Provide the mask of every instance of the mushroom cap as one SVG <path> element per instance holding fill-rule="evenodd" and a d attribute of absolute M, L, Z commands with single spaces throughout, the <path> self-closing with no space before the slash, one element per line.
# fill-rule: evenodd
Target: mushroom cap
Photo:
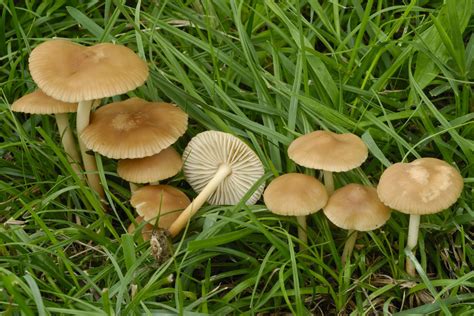
<path fill-rule="evenodd" d="M 380 201 L 375 188 L 358 184 L 349 184 L 337 190 L 330 196 L 327 204 L 323 209 L 325 215 L 332 223 L 341 228 L 349 230 L 366 231 L 374 230 L 384 225 L 389 218 L 391 213 L 390 208 L 385 205 Z"/>
<path fill-rule="evenodd" d="M 251 187 L 263 176 L 264 172 L 263 166 L 260 160 L 251 148 L 235 136 L 227 133 L 216 131 L 206 131 L 195 136 L 188 144 L 183 153 L 184 164 L 183 169 L 187 181 L 196 192 L 201 192 L 214 176 L 217 170 L 221 164 L 226 164 L 232 169 L 231 174 L 224 179 L 219 185 L 215 191 L 208 199 L 208 203 L 215 205 L 230 205 L 237 204 L 244 196 Z M 260 197 L 264 188 L 263 183 L 246 202 L 246 204 L 254 204 Z"/>
<path fill-rule="evenodd" d="M 385 170 L 381 177 L 377 188 L 377 192 L 382 202 L 393 209 L 408 214 L 420 215 L 437 213 L 453 205 L 459 197 L 463 189 L 463 178 L 457 170 L 445 161 L 434 158 L 421 158 L 415 160 L 410 163 L 398 163 L 394 164 Z"/>
<path fill-rule="evenodd" d="M 164 228 L 168 229 L 180 214 L 191 202 L 187 196 L 183 192 L 176 188 L 168 185 L 147 185 L 136 190 L 133 193 L 130 201 L 132 206 L 135 207 L 138 214 L 151 224 L 154 224 L 158 218 L 158 226 Z"/>
<path fill-rule="evenodd" d="M 145 223 L 142 228 L 141 231 L 142 236 L 144 241 L 149 241 L 151 238 L 153 232 L 154 226 L 148 223 Z M 128 228 L 127 231 L 129 234 L 133 234 L 136 228 L 134 224 L 135 223 L 131 223 Z M 135 220 L 139 226 L 144 220 L 142 216 L 138 216 Z M 169 227 L 161 227 L 166 229 Z"/>
<path fill-rule="evenodd" d="M 130 182 L 137 183 L 149 183 L 169 178 L 174 176 L 181 170 L 183 162 L 178 152 L 173 147 L 169 147 L 164 149 L 157 154 L 145 158 L 129 159 L 123 159 L 118 161 L 117 168 L 117 172 L 120 177 Z"/>
<path fill-rule="evenodd" d="M 338 134 L 328 131 L 319 130 L 299 137 L 292 142 L 288 149 L 289 158 L 299 165 L 309 168 L 318 169 L 334 172 L 341 172 L 350 170 L 360 166 L 367 158 L 368 154 L 368 149 L 364 142 L 356 135 L 351 133 L 342 134 Z"/>
<path fill-rule="evenodd" d="M 77 112 L 78 103 L 69 103 L 58 100 L 48 96 L 39 89 L 31 93 L 25 95 L 13 103 L 11 109 L 12 111 L 33 114 L 49 114 L 64 113 Z"/>
<path fill-rule="evenodd" d="M 77 102 L 102 98 L 125 93 L 142 85 L 148 77 L 148 65 L 130 49 L 122 45 L 105 43 L 87 47 L 62 39 L 54 39 L 42 43 L 32 50 L 29 60 L 29 68 L 33 79 L 44 92 L 56 99 L 68 102 Z"/>
<path fill-rule="evenodd" d="M 132 98 L 125 101 L 108 104 L 100 108 L 91 115 L 91 122 L 80 135 L 87 148 L 91 149 L 107 157 L 117 159 L 125 159 L 142 158 L 156 154 L 173 144 L 187 130 L 187 114 L 178 107 L 172 104 L 157 102 L 148 102 L 139 98 Z"/>
<path fill-rule="evenodd" d="M 322 183 L 312 176 L 298 173 L 288 173 L 273 179 L 266 189 L 263 196 L 265 204 L 270 211 L 276 214 L 290 216 L 302 216 L 314 213 L 318 211 L 327 203 L 328 197 L 326 189 Z"/>

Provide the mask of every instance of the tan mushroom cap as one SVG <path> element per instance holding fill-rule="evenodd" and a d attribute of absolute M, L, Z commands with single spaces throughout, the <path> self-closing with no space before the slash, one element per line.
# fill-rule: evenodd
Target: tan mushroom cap
<path fill-rule="evenodd" d="M 290 216 L 302 216 L 314 213 L 318 211 L 327 203 L 328 197 L 326 189 L 322 183 L 312 176 L 296 173 L 288 173 L 275 178 L 267 187 L 263 195 L 265 204 L 270 211 L 276 214 Z"/>
<path fill-rule="evenodd" d="M 337 190 L 330 196 L 327 204 L 323 209 L 325 215 L 332 223 L 341 228 L 349 230 L 366 231 L 377 229 L 386 223 L 390 217 L 391 212 L 389 208 L 380 201 L 375 188 L 358 184 L 349 184 Z"/>
<path fill-rule="evenodd" d="M 463 178 L 457 170 L 445 161 L 434 158 L 419 158 L 410 163 L 396 163 L 385 170 L 380 179 L 377 189 L 378 194 L 382 202 L 395 210 L 408 214 L 420 215 L 437 213 L 449 207 L 457 201 L 463 189 Z"/>
<path fill-rule="evenodd" d="M 183 170 L 187 181 L 196 192 L 201 192 L 214 176 L 217 170 L 221 164 L 227 164 L 232 170 L 231 174 L 224 179 L 218 186 L 214 193 L 207 199 L 208 203 L 215 205 L 233 205 L 239 202 L 253 185 L 263 176 L 264 172 L 263 166 L 259 158 L 251 148 L 235 136 L 227 133 L 215 131 L 206 131 L 195 136 L 188 144 L 183 153 L 183 157 L 184 161 Z M 246 204 L 254 204 L 260 197 L 264 188 L 263 183 L 246 202 Z"/>
<path fill-rule="evenodd" d="M 154 226 L 148 223 L 145 223 L 142 228 L 141 231 L 142 236 L 144 241 L 146 241 L 150 240 L 153 232 Z M 135 223 L 131 223 L 128 228 L 127 231 L 130 235 L 134 233 L 136 228 L 134 224 Z M 143 217 L 139 216 L 135 219 L 138 225 L 139 225 L 144 221 Z M 169 227 L 161 227 L 166 229 Z"/>
<path fill-rule="evenodd" d="M 183 192 L 178 189 L 168 185 L 149 185 L 140 188 L 133 192 L 131 199 L 131 205 L 136 208 L 138 214 L 151 224 L 155 224 L 156 220 L 159 219 L 159 227 L 168 228 L 176 219 L 180 215 L 181 211 L 187 207 L 191 202 L 187 196 Z"/>
<path fill-rule="evenodd" d="M 132 98 L 125 101 L 108 104 L 100 108 L 92 114 L 90 123 L 80 136 L 86 147 L 107 157 L 117 159 L 130 159 L 147 157 L 158 153 L 175 142 L 187 130 L 187 114 L 178 107 L 172 104 L 157 102 L 150 102 L 137 98 Z"/>
<path fill-rule="evenodd" d="M 78 103 L 69 103 L 58 100 L 48 96 L 40 90 L 33 91 L 35 92 L 27 94 L 14 102 L 11 107 L 12 111 L 33 114 L 49 114 L 64 113 L 77 112 Z"/>
<path fill-rule="evenodd" d="M 169 147 L 156 154 L 148 157 L 133 159 L 125 159 L 119 160 L 117 167 L 117 172 L 120 177 L 130 182 L 137 183 L 149 183 L 169 178 L 174 176 L 181 170 L 183 162 L 178 152 L 173 147 Z"/>
<path fill-rule="evenodd" d="M 309 168 L 318 169 L 334 172 L 341 172 L 350 170 L 360 166 L 367 158 L 369 152 L 366 145 L 357 135 L 350 133 L 342 134 L 338 134 L 328 131 L 323 131 L 319 130 L 299 137 L 292 142 L 288 149 L 289 158 L 299 165 Z"/>
<path fill-rule="evenodd" d="M 132 90 L 143 84 L 148 76 L 148 65 L 130 49 L 122 45 L 105 43 L 87 47 L 62 39 L 56 39 L 47 41 L 37 46 L 31 53 L 29 60 L 29 68 L 33 79 L 44 92 L 56 99 L 68 102 L 76 102 L 97 99 L 122 94 Z"/>

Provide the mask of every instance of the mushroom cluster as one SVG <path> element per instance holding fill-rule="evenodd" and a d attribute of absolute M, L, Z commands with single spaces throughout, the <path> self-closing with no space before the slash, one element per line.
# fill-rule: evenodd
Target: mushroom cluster
<path fill-rule="evenodd" d="M 307 175 L 292 173 L 279 176 L 270 183 L 264 193 L 264 202 L 270 211 L 280 215 L 296 215 L 298 224 L 298 236 L 303 242 L 307 242 L 305 216 L 315 212 L 322 208 L 327 218 L 336 226 L 348 230 L 348 234 L 341 259 L 344 265 L 350 257 L 359 231 L 369 231 L 379 228 L 389 220 L 392 209 L 410 214 L 410 221 L 407 248 L 411 251 L 417 244 L 420 215 L 436 213 L 451 206 L 459 197 L 463 188 L 463 180 L 458 171 L 446 162 L 432 158 L 422 158 L 409 163 L 397 163 L 388 168 L 382 175 L 377 188 L 354 183 L 346 185 L 334 191 L 333 172 L 348 171 L 360 166 L 368 156 L 368 148 L 359 137 L 351 133 L 339 134 L 326 131 L 316 131 L 297 138 L 288 147 L 288 157 L 299 165 L 309 168 L 322 170 L 326 189 L 322 192 L 322 184 L 316 179 Z M 415 270 L 412 261 L 407 258 L 406 268 L 409 275 L 414 276 Z"/>

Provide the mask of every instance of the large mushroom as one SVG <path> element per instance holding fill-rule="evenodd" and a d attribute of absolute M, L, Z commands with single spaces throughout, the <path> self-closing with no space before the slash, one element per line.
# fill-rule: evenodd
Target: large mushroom
<path fill-rule="evenodd" d="M 207 131 L 199 134 L 190 141 L 183 153 L 184 164 L 183 169 L 186 179 L 193 189 L 200 193 L 193 201 L 179 216 L 169 229 L 171 236 L 176 236 L 186 225 L 189 220 L 207 200 L 212 205 L 230 205 L 238 203 L 252 186 L 264 175 L 263 165 L 255 153 L 243 142 L 231 134 L 215 131 Z M 264 188 L 262 183 L 246 202 L 248 204 L 254 204 L 259 198 Z"/>
<path fill-rule="evenodd" d="M 298 237 L 302 242 L 307 243 L 306 222 L 305 216 L 319 211 L 326 203 L 328 199 L 328 194 L 323 184 L 315 178 L 308 175 L 296 173 L 288 173 L 280 176 L 272 180 L 265 190 L 263 196 L 265 204 L 270 211 L 276 214 L 287 216 L 296 216 L 298 223 Z"/>
<path fill-rule="evenodd" d="M 76 122 L 78 136 L 87 127 L 93 100 L 125 93 L 134 89 L 143 84 L 148 76 L 148 68 L 146 63 L 142 60 L 131 50 L 125 46 L 108 43 L 104 43 L 87 47 L 62 39 L 56 39 L 47 41 L 37 46 L 31 53 L 29 60 L 29 68 L 33 79 L 44 93 L 63 102 L 79 102 Z M 90 185 L 103 199 L 104 193 L 99 180 L 95 158 L 87 153 L 87 149 L 79 138 L 79 143 L 85 170 Z"/>
<path fill-rule="evenodd" d="M 327 204 L 323 209 L 325 215 L 332 223 L 341 228 L 348 230 L 348 237 L 346 241 L 342 255 L 343 266 L 351 255 L 357 236 L 357 231 L 369 231 L 374 230 L 384 225 L 390 217 L 390 209 L 379 200 L 376 189 L 372 187 L 359 184 L 348 184 L 334 192 L 330 197 Z"/>
<path fill-rule="evenodd" d="M 391 208 L 410 215 L 408 239 L 407 242 L 407 247 L 411 252 L 417 245 L 420 220 L 420 215 L 433 214 L 448 208 L 457 201 L 463 189 L 463 178 L 457 170 L 445 161 L 434 158 L 421 158 L 415 160 L 410 163 L 397 163 L 391 166 L 384 171 L 381 177 L 377 188 L 377 192 L 382 202 Z M 406 268 L 407 272 L 411 277 L 416 275 L 415 268 L 411 260 L 407 257 L 406 262 Z"/>
<path fill-rule="evenodd" d="M 33 114 L 54 114 L 59 133 L 68 161 L 75 172 L 81 178 L 80 156 L 77 150 L 73 134 L 70 128 L 68 117 L 68 113 L 76 112 L 78 107 L 77 103 L 70 103 L 57 100 L 46 95 L 41 90 L 37 90 L 26 95 L 15 101 L 11 107 L 12 111 Z"/>
<path fill-rule="evenodd" d="M 367 158 L 368 154 L 368 150 L 366 145 L 357 135 L 350 133 L 342 134 L 338 134 L 328 131 L 319 130 L 299 137 L 292 142 L 288 149 L 289 158 L 299 165 L 309 168 L 323 170 L 325 185 L 329 194 L 332 194 L 334 190 L 333 172 L 342 172 L 350 170 L 360 166 Z"/>

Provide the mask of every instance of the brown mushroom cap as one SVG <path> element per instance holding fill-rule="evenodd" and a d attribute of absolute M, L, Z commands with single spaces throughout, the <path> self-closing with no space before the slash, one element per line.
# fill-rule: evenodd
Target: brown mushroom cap
<path fill-rule="evenodd" d="M 90 123 L 80 136 L 86 147 L 95 151 L 107 157 L 117 159 L 126 159 L 141 158 L 153 155 L 168 147 L 184 134 L 187 128 L 187 114 L 178 107 L 172 104 L 157 102 L 150 102 L 137 98 L 132 98 L 125 101 L 108 104 L 100 108 L 92 114 Z"/>
<path fill-rule="evenodd" d="M 142 228 L 141 233 L 144 241 L 146 241 L 150 240 L 153 232 L 154 226 L 146 222 Z M 133 234 L 136 228 L 134 224 L 135 223 L 131 223 L 128 228 L 127 231 L 129 234 Z M 144 220 L 142 216 L 138 216 L 135 220 L 139 226 Z M 169 227 L 161 227 L 166 229 Z"/>
<path fill-rule="evenodd" d="M 128 92 L 143 84 L 148 76 L 148 65 L 142 60 L 130 49 L 122 45 L 104 43 L 87 47 L 62 39 L 56 39 L 47 41 L 37 46 L 31 53 L 29 60 L 29 68 L 33 79 L 46 94 L 56 99 L 68 102 L 77 102 L 87 100 L 99 99 Z"/>
<path fill-rule="evenodd" d="M 376 229 L 385 224 L 390 217 L 390 208 L 385 205 L 379 200 L 376 189 L 371 187 L 358 184 L 349 184 L 337 190 L 330 196 L 327 204 L 323 209 L 324 213 L 332 223 L 341 228 L 349 230 L 368 231 Z"/>
<path fill-rule="evenodd" d="M 77 112 L 78 103 L 69 103 L 57 100 L 44 94 L 41 90 L 37 90 L 24 96 L 14 102 L 11 107 L 12 111 L 33 114 L 49 114 L 64 113 Z"/>
<path fill-rule="evenodd" d="M 276 214 L 283 215 L 302 216 L 314 213 L 320 210 L 326 203 L 328 199 L 328 195 L 324 185 L 315 178 L 308 175 L 296 173 L 288 173 L 275 178 L 267 187 L 263 195 L 265 204 L 270 211 Z"/>
<path fill-rule="evenodd" d="M 215 175 L 220 165 L 225 164 L 232 169 L 231 174 L 226 177 L 218 186 L 208 199 L 209 203 L 215 205 L 233 205 L 239 202 L 247 192 L 264 174 L 263 166 L 259 158 L 251 148 L 239 139 L 231 134 L 215 131 L 206 131 L 195 136 L 188 144 L 183 153 L 184 164 L 183 169 L 186 179 L 196 192 L 201 192 Z M 254 204 L 259 198 L 264 188 L 263 183 L 246 202 L 248 204 Z"/>
<path fill-rule="evenodd" d="M 183 209 L 185 209 L 191 202 L 187 196 L 183 192 L 178 189 L 168 185 L 149 185 L 140 188 L 133 192 L 131 199 L 131 205 L 136 208 L 138 214 L 151 224 L 154 224 L 158 218 L 159 220 L 159 227 L 168 228 L 177 218 Z"/>
<path fill-rule="evenodd" d="M 449 207 L 457 201 L 463 189 L 463 178 L 457 170 L 445 161 L 434 158 L 419 158 L 410 163 L 396 163 L 385 170 L 380 179 L 377 189 L 378 194 L 382 202 L 395 210 L 408 214 L 420 215 L 437 213 Z"/>
<path fill-rule="evenodd" d="M 174 176 L 181 170 L 183 162 L 178 152 L 173 147 L 169 147 L 156 154 L 148 157 L 133 159 L 125 159 L 119 160 L 117 167 L 117 172 L 120 177 L 130 182 L 137 183 L 149 183 L 169 178 Z"/>
<path fill-rule="evenodd" d="M 364 142 L 356 135 L 351 133 L 341 134 L 337 134 L 332 132 L 319 130 L 299 137 L 292 142 L 288 149 L 289 158 L 299 165 L 309 168 L 318 169 L 334 172 L 341 172 L 350 170 L 360 166 L 367 158 L 368 154 L 368 149 Z"/>

